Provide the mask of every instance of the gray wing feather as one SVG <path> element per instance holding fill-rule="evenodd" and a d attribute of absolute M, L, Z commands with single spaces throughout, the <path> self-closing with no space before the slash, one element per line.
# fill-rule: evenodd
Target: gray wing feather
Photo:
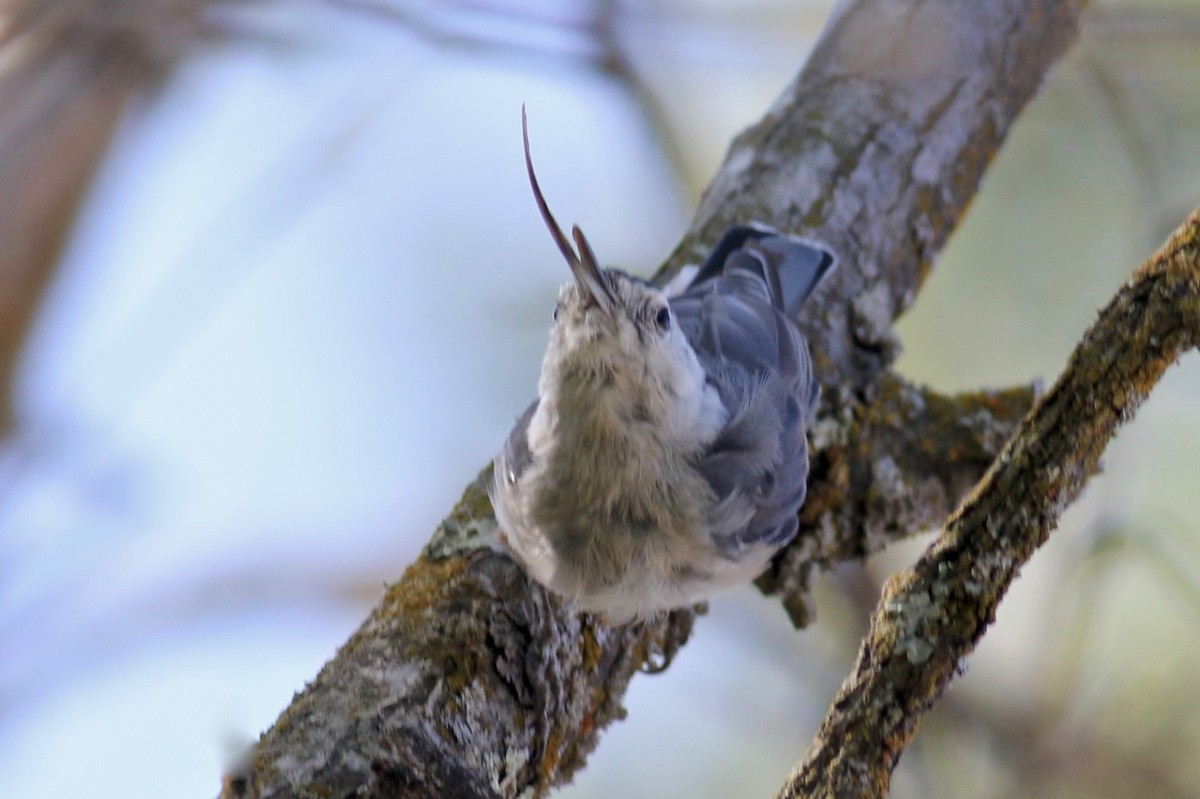
<path fill-rule="evenodd" d="M 538 406 L 536 399 L 523 413 L 516 422 L 503 448 L 500 461 L 504 473 L 495 475 L 495 480 L 504 479 L 511 485 L 518 480 L 532 461 L 532 455 L 529 448 L 528 437 L 528 429 L 533 416 Z"/>
<path fill-rule="evenodd" d="M 823 243 L 802 237 L 784 234 L 760 222 L 730 227 L 714 247 L 694 278 L 693 285 L 698 285 L 736 269 L 744 269 L 757 274 L 762 278 L 776 305 L 790 317 L 794 317 L 807 298 L 821 281 L 837 264 L 836 255 Z M 762 259 L 761 267 L 749 263 L 749 251 Z"/>
<path fill-rule="evenodd" d="M 798 525 L 796 514 L 805 497 L 808 466 L 806 431 L 818 396 L 807 345 L 781 309 L 781 299 L 760 271 L 766 266 L 758 257 L 747 256 L 758 263 L 755 269 L 743 268 L 741 250 L 728 258 L 726 272 L 708 276 L 671 301 L 672 309 L 730 415 L 729 421 L 697 465 L 719 499 L 713 526 L 714 540 L 731 555 L 753 544 L 781 545 L 794 535 Z M 748 510 L 750 521 L 733 529 L 723 529 L 722 518 L 745 519 Z"/>

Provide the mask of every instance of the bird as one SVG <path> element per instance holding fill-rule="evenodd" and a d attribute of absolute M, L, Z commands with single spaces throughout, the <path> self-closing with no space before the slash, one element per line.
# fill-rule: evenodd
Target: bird
<path fill-rule="evenodd" d="M 535 400 L 519 418 L 494 461 L 490 492 L 501 544 L 535 581 L 568 600 L 576 610 L 605 614 L 617 624 L 702 602 L 715 592 L 751 581 L 796 533 L 809 470 L 806 434 L 820 398 L 808 345 L 792 318 L 838 261 L 833 251 L 821 242 L 784 234 L 762 223 L 738 224 L 727 230 L 683 289 L 674 294 L 618 269 L 602 267 L 577 224 L 569 241 L 550 211 L 537 180 L 530 151 L 527 115 L 521 108 L 526 173 L 541 217 L 573 274 L 559 291 Z"/>

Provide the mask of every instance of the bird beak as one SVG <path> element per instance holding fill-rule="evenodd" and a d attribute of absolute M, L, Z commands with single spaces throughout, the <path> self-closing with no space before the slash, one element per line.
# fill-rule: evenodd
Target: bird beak
<path fill-rule="evenodd" d="M 538 207 L 543 219 L 555 242 L 566 260 L 581 291 L 607 313 L 612 314 L 615 299 L 607 282 L 603 277 L 593 251 L 579 227 L 573 225 L 572 234 L 578 249 L 577 254 L 550 211 L 539 186 L 531 159 L 526 112 L 523 104 L 522 109 L 522 127 L 525 162 L 530 183 Z"/>

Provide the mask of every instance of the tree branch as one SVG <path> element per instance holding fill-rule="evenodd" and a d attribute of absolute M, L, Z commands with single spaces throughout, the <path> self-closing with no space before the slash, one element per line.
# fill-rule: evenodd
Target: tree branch
<path fill-rule="evenodd" d="M 785 557 L 789 574 L 801 574 L 809 565 L 865 552 L 940 519 L 981 471 L 1030 394 L 982 395 L 945 400 L 885 376 L 898 348 L 890 324 L 910 303 L 1012 121 L 1076 33 L 1081 2 L 998 0 L 986 4 L 940 0 L 857 0 L 841 5 L 804 69 L 762 121 L 737 138 L 707 193 L 690 230 L 659 274 L 698 260 L 730 223 L 756 219 L 831 242 L 844 258 L 841 268 L 800 322 L 808 334 L 825 393 L 814 437 L 814 498 L 799 538 Z M 495 525 L 484 489 L 487 470 L 472 483 L 426 549 L 355 634 L 264 736 L 223 792 L 226 797 L 405 796 L 482 797 L 540 794 L 569 779 L 598 741 L 599 731 L 622 714 L 621 698 L 635 671 L 684 645 L 695 616 L 683 610 L 645 623 L 612 628 L 599 617 L 577 614 L 529 580 L 511 560 L 488 547 Z M 803 619 L 803 580 L 777 571 L 767 581 L 785 592 L 797 618 Z M 896 487 L 932 481 L 919 502 L 902 501 Z M 890 447 L 928 443 L 929 459 Z M 967 436 L 970 454 L 956 460 L 955 436 Z M 868 531 L 846 522 L 872 519 Z"/>
<path fill-rule="evenodd" d="M 802 628 L 812 621 L 808 583 L 814 568 L 842 560 L 860 558 L 883 548 L 888 542 L 939 526 L 982 475 L 1033 402 L 1037 387 L 1021 387 L 1000 391 L 979 391 L 948 397 L 887 372 L 869 392 L 869 400 L 849 404 L 850 418 L 847 424 L 818 426 L 812 436 L 814 447 L 810 492 L 800 513 L 803 533 L 773 561 L 756 583 L 765 594 L 778 594 L 795 627 Z"/>
<path fill-rule="evenodd" d="M 1200 207 L 1158 252 L 1146 262 L 1108 305 L 1077 346 L 1059 380 L 1026 417 L 976 489 L 948 521 L 939 537 L 914 567 L 891 578 L 885 588 L 853 672 L 835 698 L 814 743 L 780 795 L 781 799 L 804 797 L 884 797 L 892 769 L 922 720 L 992 621 L 1001 598 L 1036 548 L 1045 542 L 1063 510 L 1078 496 L 1119 425 L 1129 420 L 1168 367 L 1184 352 L 1200 346 Z"/>

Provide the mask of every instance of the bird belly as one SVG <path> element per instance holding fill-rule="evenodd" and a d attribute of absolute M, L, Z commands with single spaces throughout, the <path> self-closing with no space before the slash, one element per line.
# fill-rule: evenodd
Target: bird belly
<path fill-rule="evenodd" d="M 700 518 L 641 519 L 609 509 L 598 518 L 584 511 L 574 518 L 514 526 L 506 531 L 509 544 L 530 574 L 538 582 L 570 600 L 580 610 L 607 613 L 611 621 L 618 623 L 697 603 L 716 592 L 748 582 L 763 570 L 776 548 L 768 545 L 753 546 L 738 552 L 736 558 L 719 548 Z"/>

